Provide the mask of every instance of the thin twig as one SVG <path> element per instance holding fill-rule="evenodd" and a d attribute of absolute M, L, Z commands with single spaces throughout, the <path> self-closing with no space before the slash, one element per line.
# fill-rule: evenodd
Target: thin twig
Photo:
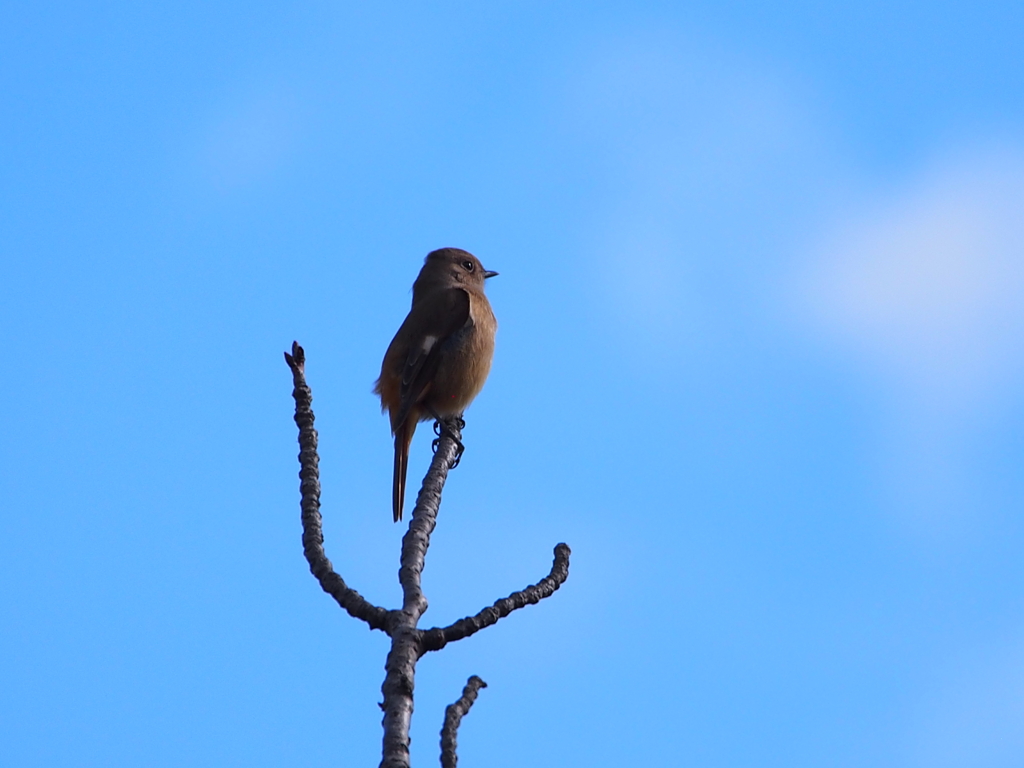
<path fill-rule="evenodd" d="M 299 428 L 301 515 L 303 530 L 302 541 L 305 555 L 311 570 L 325 592 L 329 594 L 352 616 L 366 622 L 371 628 L 385 631 L 389 612 L 368 602 L 355 590 L 350 588 L 334 570 L 324 551 L 321 512 L 317 444 L 318 437 L 314 425 L 314 415 L 311 407 L 312 395 L 304 376 L 304 350 L 294 341 L 291 354 L 285 352 L 285 358 L 292 372 L 294 385 L 293 395 L 296 406 L 294 418 Z"/>
<path fill-rule="evenodd" d="M 421 588 L 421 577 L 431 534 L 435 527 L 443 488 L 450 468 L 457 454 L 457 440 L 461 438 L 457 423 L 451 421 L 440 437 L 436 451 L 417 498 L 407 533 L 403 537 L 399 578 L 403 592 L 403 609 L 395 612 L 389 631 L 393 643 L 385 664 L 386 676 L 382 685 L 384 717 L 384 731 L 382 768 L 409 768 L 409 731 L 412 713 L 416 663 L 423 653 L 421 647 L 422 632 L 416 628 L 428 605 Z"/>
<path fill-rule="evenodd" d="M 450 469 L 458 454 L 458 443 L 462 435 L 453 419 L 442 432 L 432 461 L 417 497 L 409 528 L 402 541 L 401 562 L 399 577 L 403 592 L 403 611 L 417 612 L 417 619 L 427 610 L 428 605 L 421 588 L 421 577 L 431 536 L 436 524 L 443 489 Z"/>
<path fill-rule="evenodd" d="M 551 573 L 537 584 L 497 602 L 477 614 L 446 627 L 422 631 L 417 626 L 428 605 L 422 591 L 421 578 L 432 532 L 436 524 L 443 489 L 449 470 L 457 463 L 463 423 L 460 417 L 447 418 L 436 445 L 436 451 L 417 498 L 407 533 L 403 536 L 399 577 L 403 595 L 402 609 L 390 611 L 369 603 L 338 576 L 324 551 L 320 506 L 319 461 L 311 391 L 304 377 L 305 353 L 296 341 L 285 358 L 293 374 L 296 423 L 299 428 L 300 485 L 304 552 L 312 572 L 320 584 L 351 616 L 363 620 L 372 628 L 386 632 L 393 641 L 385 664 L 386 676 L 382 685 L 384 725 L 382 768 L 409 768 L 409 730 L 412 712 L 416 662 L 427 650 L 437 650 L 493 624 L 516 609 L 550 596 L 567 579 L 570 550 L 566 544 L 557 544 Z M 460 700 L 447 709 L 442 749 L 450 727 L 450 762 L 442 764 L 455 766 L 455 732 L 462 717 L 468 711 L 484 682 L 475 676 L 470 679 Z"/>
<path fill-rule="evenodd" d="M 443 768 L 457 768 L 457 732 L 462 719 L 468 713 L 476 699 L 481 688 L 488 686 L 480 677 L 474 675 L 469 678 L 460 698 L 446 708 L 444 722 L 441 732 L 441 754 L 440 761 Z"/>
<path fill-rule="evenodd" d="M 424 652 L 440 650 L 449 642 L 460 640 L 496 623 L 500 619 L 505 617 L 515 610 L 538 602 L 554 593 L 567 579 L 571 549 L 564 543 L 559 543 L 554 550 L 554 561 L 549 575 L 536 584 L 516 592 L 484 609 L 474 616 L 464 618 L 444 628 L 434 628 L 423 631 L 422 646 Z"/>

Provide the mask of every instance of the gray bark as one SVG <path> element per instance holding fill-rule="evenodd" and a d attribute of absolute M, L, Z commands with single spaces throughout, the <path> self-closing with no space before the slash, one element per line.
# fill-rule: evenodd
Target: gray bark
<path fill-rule="evenodd" d="M 382 685 L 384 730 L 381 768 L 410 768 L 409 733 L 413 707 L 416 663 L 423 654 L 469 636 L 493 624 L 518 609 L 538 602 L 554 593 L 568 577 L 570 549 L 566 544 L 557 544 L 551 572 L 538 583 L 498 601 L 478 613 L 443 628 L 419 629 L 417 624 L 428 606 L 421 587 L 421 577 L 448 472 L 457 461 L 457 440 L 461 440 L 462 419 L 456 416 L 446 420 L 410 519 L 409 528 L 402 540 L 399 579 L 403 594 L 402 608 L 389 610 L 369 603 L 336 573 L 324 550 L 320 504 L 319 461 L 311 391 L 305 379 L 305 356 L 302 347 L 293 342 L 291 353 L 284 354 L 293 376 L 296 423 L 299 429 L 300 495 L 303 549 L 311 571 L 324 591 L 331 595 L 350 615 L 367 623 L 371 629 L 383 630 L 393 641 L 385 664 L 386 676 Z M 470 707 L 484 681 L 473 676 L 460 699 L 447 710 L 461 713 L 452 725 L 448 764 L 455 766 L 455 730 L 461 717 Z"/>

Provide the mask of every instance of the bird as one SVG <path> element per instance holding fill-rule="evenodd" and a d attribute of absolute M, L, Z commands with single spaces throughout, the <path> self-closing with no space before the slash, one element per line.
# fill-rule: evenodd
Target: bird
<path fill-rule="evenodd" d="M 394 522 L 402 520 L 410 443 L 418 423 L 433 418 L 444 428 L 444 418 L 460 416 L 481 390 L 488 376 L 493 355 L 497 322 L 484 291 L 485 281 L 497 275 L 495 271 L 486 270 L 476 256 L 462 249 L 448 247 L 430 251 L 413 285 L 411 309 L 386 350 L 373 392 L 380 396 L 382 412 L 388 411 L 394 442 L 394 459 L 392 497 Z"/>

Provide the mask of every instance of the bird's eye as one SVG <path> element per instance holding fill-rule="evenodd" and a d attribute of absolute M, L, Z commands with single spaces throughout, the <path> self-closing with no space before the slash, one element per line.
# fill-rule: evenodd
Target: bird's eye
<path fill-rule="evenodd" d="M 472 261 L 467 260 L 463 262 L 462 261 L 462 265 L 468 272 L 472 272 L 474 268 L 474 265 Z"/>

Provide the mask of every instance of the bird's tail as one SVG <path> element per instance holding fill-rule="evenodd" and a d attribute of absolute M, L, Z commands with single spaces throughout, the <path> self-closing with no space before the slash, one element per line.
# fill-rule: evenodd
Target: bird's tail
<path fill-rule="evenodd" d="M 393 506 L 394 522 L 400 521 L 402 517 L 404 502 L 409 451 L 411 442 L 416 426 L 416 420 L 407 418 L 397 429 L 394 436 Z"/>

